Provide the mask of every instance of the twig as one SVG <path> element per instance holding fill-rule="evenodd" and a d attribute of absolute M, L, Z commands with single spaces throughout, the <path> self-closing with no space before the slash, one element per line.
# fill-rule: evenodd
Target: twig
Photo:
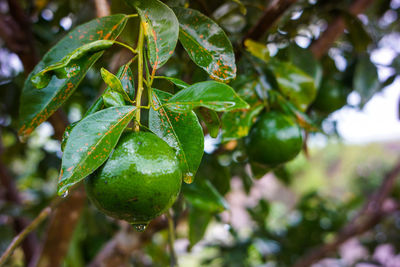
<path fill-rule="evenodd" d="M 110 7 L 108 2 L 106 1 L 108 0 L 95 0 L 95 4 L 97 17 L 102 17 L 110 15 Z"/>
<path fill-rule="evenodd" d="M 204 0 L 196 0 L 203 9 L 205 15 L 210 16 L 211 14 L 211 12 Z"/>
<path fill-rule="evenodd" d="M 147 228 L 145 232 L 141 233 L 135 232 L 131 230 L 133 228 L 129 225 L 127 225 L 118 232 L 115 235 L 101 250 L 97 255 L 93 261 L 89 265 L 89 267 L 102 267 L 125 266 L 134 251 L 138 250 L 142 248 L 144 244 L 150 242 L 153 235 L 157 232 L 168 227 L 168 222 L 161 216 L 151 222 Z"/>
<path fill-rule="evenodd" d="M 248 32 L 243 39 L 242 43 L 247 39 L 259 40 L 278 20 L 287 9 L 298 0 L 275 0 L 267 7 L 260 18 L 257 22 Z"/>
<path fill-rule="evenodd" d="M 169 233 L 168 237 L 170 254 L 170 265 L 171 267 L 178 266 L 177 262 L 177 258 L 174 246 L 175 238 L 175 230 L 174 221 L 170 211 L 169 210 L 166 214 L 166 216 L 168 220 L 168 225 Z"/>
<path fill-rule="evenodd" d="M 342 34 L 345 28 L 345 23 L 343 18 L 339 17 L 329 24 L 326 30 L 320 37 L 320 38 L 315 41 L 311 44 L 310 49 L 314 55 L 317 59 L 321 58 Z M 360 14 L 362 12 L 369 6 L 371 5 L 374 0 L 355 0 L 349 8 L 349 12 L 354 15 Z"/>
<path fill-rule="evenodd" d="M 392 190 L 395 180 L 400 174 L 400 159 L 389 173 L 387 173 L 381 185 L 378 189 L 375 194 L 373 194 L 361 210 L 359 214 L 339 231 L 336 237 L 333 241 L 312 250 L 294 264 L 293 267 L 307 267 L 327 256 L 332 252 L 337 250 L 339 246 L 351 238 L 359 235 L 367 231 L 377 224 L 388 215 L 399 208 L 397 205 L 393 207 L 385 208 L 383 204 Z"/>
<path fill-rule="evenodd" d="M 45 267 L 60 266 L 68 250 L 70 241 L 72 237 L 72 235 L 79 220 L 81 212 L 85 203 L 86 195 L 82 184 L 81 186 L 71 192 L 67 199 L 58 205 L 57 209 L 55 209 L 49 223 L 49 225 L 46 231 L 46 235 L 40 257 L 36 266 Z"/>
<path fill-rule="evenodd" d="M 143 85 L 143 71 L 144 61 L 143 57 L 144 49 L 144 27 L 141 23 L 140 26 L 139 35 L 137 47 L 136 49 L 138 54 L 138 85 L 136 97 L 136 106 L 140 107 L 141 103 L 142 93 L 144 88 Z M 135 124 L 135 131 L 138 132 L 140 128 L 139 125 L 140 121 L 141 109 L 137 108 L 136 115 L 136 121 L 139 122 Z"/>
<path fill-rule="evenodd" d="M 51 207 L 47 207 L 43 210 L 42 210 L 38 217 L 35 218 L 21 233 L 16 236 L 3 254 L 0 259 L 0 267 L 4 264 L 14 251 L 26 237 L 29 233 L 35 229 L 44 219 L 46 219 L 51 212 Z"/>
<path fill-rule="evenodd" d="M 6 189 L 5 194 L 5 200 L 16 204 L 21 206 L 22 202 L 13 178 L 10 174 L 7 168 L 3 163 L 0 157 L 0 184 Z M 33 232 L 27 236 L 22 245 L 23 252 L 27 263 L 34 261 L 34 259 L 37 254 L 37 247 L 38 241 L 36 236 Z M 20 232 L 29 224 L 29 220 L 25 218 L 19 216 L 14 218 L 13 225 L 15 232 Z M 2 153 L 2 143 L 0 139 L 0 156 Z"/>
<path fill-rule="evenodd" d="M 16 236 L 14 238 L 11 243 L 7 248 L 0 258 L 0 266 L 2 266 L 12 254 L 14 251 L 29 234 L 30 233 L 34 230 L 50 215 L 54 207 L 55 207 L 59 204 L 61 200 L 60 198 L 56 198 L 51 205 L 43 209 L 35 219 L 21 232 Z"/>
<path fill-rule="evenodd" d="M 30 72 L 36 64 L 38 60 L 38 57 L 35 45 L 32 41 L 33 37 L 32 31 L 30 25 L 30 20 L 28 16 L 27 16 L 17 0 L 7 0 L 9 11 L 11 16 L 4 15 L 0 16 L 0 35 L 10 49 L 18 55 L 22 62 L 26 73 Z"/>

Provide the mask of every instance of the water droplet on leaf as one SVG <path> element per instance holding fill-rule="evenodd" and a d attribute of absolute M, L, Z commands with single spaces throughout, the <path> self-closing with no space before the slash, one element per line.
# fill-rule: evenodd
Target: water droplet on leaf
<path fill-rule="evenodd" d="M 144 232 L 146 229 L 148 225 L 149 224 L 132 224 L 132 225 L 136 231 L 140 232 Z"/>
<path fill-rule="evenodd" d="M 193 177 L 194 175 L 190 172 L 188 172 L 184 174 L 183 179 L 185 183 L 190 184 L 193 182 Z"/>
<path fill-rule="evenodd" d="M 64 192 L 61 196 L 62 198 L 66 198 L 68 196 L 69 192 L 68 190 Z"/>

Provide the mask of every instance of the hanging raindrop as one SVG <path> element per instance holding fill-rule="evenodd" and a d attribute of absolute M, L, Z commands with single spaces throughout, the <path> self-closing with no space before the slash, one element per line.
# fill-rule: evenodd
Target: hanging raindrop
<path fill-rule="evenodd" d="M 194 175 L 190 172 L 188 172 L 184 174 L 183 179 L 185 183 L 190 184 L 194 181 L 193 180 Z"/>
<path fill-rule="evenodd" d="M 69 192 L 67 189 L 61 196 L 62 198 L 66 198 L 68 196 Z"/>
<path fill-rule="evenodd" d="M 136 231 L 140 232 L 144 232 L 146 229 L 148 225 L 149 224 L 132 224 L 132 225 Z"/>

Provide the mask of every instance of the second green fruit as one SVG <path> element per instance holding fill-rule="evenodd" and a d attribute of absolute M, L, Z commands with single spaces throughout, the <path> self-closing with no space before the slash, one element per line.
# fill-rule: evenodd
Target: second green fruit
<path fill-rule="evenodd" d="M 280 164 L 288 161 L 292 159 L 301 151 L 302 145 L 302 134 L 299 126 L 289 117 L 280 112 L 274 111 L 270 111 L 261 115 L 250 131 L 249 135 L 245 139 L 246 148 L 250 161 L 252 161 L 274 167 Z"/>

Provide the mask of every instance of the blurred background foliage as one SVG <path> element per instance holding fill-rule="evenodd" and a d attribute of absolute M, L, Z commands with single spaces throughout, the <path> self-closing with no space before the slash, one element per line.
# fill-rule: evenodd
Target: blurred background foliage
<path fill-rule="evenodd" d="M 268 5 L 273 5 L 275 1 L 255 0 L 198 0 L 194 1 L 172 0 L 163 2 L 171 6 L 189 6 L 211 17 L 225 30 L 238 54 L 238 78 L 230 85 L 241 94 L 247 95 L 253 111 L 246 114 L 219 114 L 222 120 L 221 134 L 215 140 L 207 135 L 206 142 L 210 148 L 204 156 L 194 184 L 183 186 L 182 195 L 174 207 L 174 217 L 177 227 L 175 249 L 181 266 L 291 266 L 311 250 L 333 240 L 335 236 L 357 213 L 370 196 L 380 185 L 385 174 L 396 162 L 400 149 L 399 141 L 352 145 L 343 143 L 331 113 L 345 106 L 361 110 L 374 95 L 393 83 L 400 72 L 400 59 L 398 45 L 400 38 L 400 2 L 396 0 L 375 0 L 362 15 L 352 16 L 349 8 L 354 1 L 346 0 L 332 1 L 304 0 L 294 1 L 280 19 L 258 41 L 266 51 L 245 49 L 241 45 L 244 37 L 258 21 Z M 61 161 L 60 142 L 53 136 L 54 130 L 50 123 L 43 123 L 26 143 L 19 142 L 17 136 L 19 98 L 25 77 L 24 66 L 10 43 L 3 36 L 0 40 L 0 147 L 2 168 L 7 170 L 17 188 L 20 201 L 13 201 L 7 196 L 10 192 L 4 182 L 0 188 L 0 253 L 4 250 L 17 233 L 14 222 L 17 217 L 32 219 L 56 196 L 56 183 Z M 295 111 L 306 116 L 318 130 L 309 134 L 308 154 L 303 152 L 294 160 L 268 173 L 266 168 L 250 168 L 239 127 L 249 128 L 262 110 L 256 106 L 272 100 L 267 91 L 279 87 L 286 100 L 272 104 L 284 110 L 288 103 L 308 102 L 305 110 L 295 106 Z M 30 41 L 35 48 L 39 58 L 73 27 L 96 17 L 95 1 L 59 0 L 15 0 L 30 18 L 33 37 Z M 400 265 L 400 212 L 394 211 L 362 235 L 351 239 L 337 251 L 329 255 L 319 266 L 354 266 L 368 262 L 374 266 L 385 266 L 390 261 Z M 73 234 L 63 266 L 84 266 L 92 262 L 104 246 L 123 230 L 134 236 L 139 235 L 122 222 L 115 221 L 100 213 L 87 201 Z M 78 120 L 105 87 L 101 80 L 99 69 L 104 66 L 113 71 L 127 61 L 126 52 L 114 47 L 96 63 L 63 109 L 70 123 Z M 128 266 L 168 266 L 171 260 L 168 250 L 168 231 L 165 229 L 157 232 L 139 246 L 129 251 Z M 178 46 L 171 60 L 159 71 L 160 75 L 176 77 L 191 83 L 208 79 L 207 75 L 190 61 L 182 47 Z M 314 58 L 310 47 L 339 15 L 344 19 L 346 30 L 325 55 L 318 60 Z M 293 74 L 311 78 L 318 91 L 312 96 L 290 90 L 285 94 L 281 80 Z M 132 45 L 136 42 L 138 20 L 131 20 L 120 39 Z M 383 64 L 371 61 L 371 52 L 382 47 L 390 49 L 392 59 Z M 22 249 L 18 249 L 9 262 L 9 266 L 27 266 Z M 112 13 L 133 12 L 121 1 L 110 1 Z M 5 19 L 13 14 L 8 1 L 1 0 L 0 5 L 1 16 Z M 158 79 L 154 86 L 167 91 L 177 90 L 171 84 Z M 387 201 L 394 202 L 399 199 L 400 188 L 397 181 Z M 37 235 L 41 241 L 47 232 L 45 224 L 38 228 Z M 379 67 L 387 70 L 384 77 L 377 76 Z M 311 141 L 322 137 L 323 144 Z M 348 102 L 349 95 L 358 100 Z M 296 85 L 300 81 L 290 80 Z"/>

